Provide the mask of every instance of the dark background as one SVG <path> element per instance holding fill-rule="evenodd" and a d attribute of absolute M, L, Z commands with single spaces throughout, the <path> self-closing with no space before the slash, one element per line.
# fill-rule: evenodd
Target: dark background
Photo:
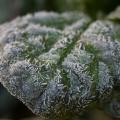
<path fill-rule="evenodd" d="M 13 19 L 18 16 L 22 16 L 28 13 L 33 13 L 37 11 L 55 11 L 57 12 L 78 10 L 79 11 L 83 11 L 89 15 L 94 19 L 107 15 L 109 12 L 113 11 L 116 7 L 120 5 L 120 0 L 0 0 L 0 22 L 1 24 L 5 22 L 7 22 Z M 19 120 L 30 117 L 35 117 L 23 104 L 8 93 L 7 90 L 0 85 L 0 120 L 1 120 L 4 118 L 8 118 L 12 120 Z M 115 119 L 103 112 L 98 110 L 94 110 L 90 112 L 92 113 L 86 113 L 84 117 L 84 120 L 107 120 L 115 120 Z"/>
<path fill-rule="evenodd" d="M 77 10 L 81 10 L 87 13 L 95 19 L 96 18 L 101 15 L 105 15 L 116 8 L 116 6 L 120 5 L 120 0 L 0 0 L 0 23 L 10 20 L 16 17 L 17 16 L 25 15 L 25 14 L 33 12 L 42 10 L 49 11 L 55 11 L 60 12 L 64 11 Z"/>

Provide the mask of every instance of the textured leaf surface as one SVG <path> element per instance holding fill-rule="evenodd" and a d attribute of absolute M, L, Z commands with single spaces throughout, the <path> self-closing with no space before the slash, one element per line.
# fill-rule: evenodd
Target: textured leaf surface
<path fill-rule="evenodd" d="M 120 83 L 120 43 L 118 37 L 119 32 L 117 33 L 118 29 L 114 23 L 109 21 L 102 21 L 98 20 L 90 24 L 91 20 L 89 17 L 81 13 L 61 13 L 63 14 L 41 12 L 33 15 L 28 15 L 24 17 L 15 19 L 15 20 L 9 23 L 6 23 L 0 26 L 0 36 L 1 34 L 0 43 L 0 81 L 7 89 L 12 95 L 16 97 L 20 100 L 34 113 L 44 117 L 63 119 L 71 118 L 75 116 L 80 116 L 80 113 L 86 109 L 97 108 L 100 106 L 104 109 L 109 107 L 109 111 L 112 112 L 113 116 L 120 117 L 119 91 Z M 117 110 L 113 108 L 116 104 L 118 106 Z M 106 106 L 103 105 L 106 103 Z"/>

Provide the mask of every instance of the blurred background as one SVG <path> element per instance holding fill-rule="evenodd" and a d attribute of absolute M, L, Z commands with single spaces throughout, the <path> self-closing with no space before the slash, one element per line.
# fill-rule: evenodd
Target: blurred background
<path fill-rule="evenodd" d="M 118 6 L 120 5 L 120 0 L 0 0 L 0 24 L 7 22 L 13 19 L 18 16 L 22 16 L 29 13 L 33 13 L 37 11 L 54 11 L 58 12 L 69 11 L 83 11 L 89 15 L 94 19 L 105 16 L 106 15 L 112 11 Z M 36 116 L 32 114 L 32 112 L 27 109 L 23 104 L 12 96 L 0 85 L 0 120 L 8 120 L 6 119 L 15 120 L 24 120 L 22 119 L 30 120 L 28 119 L 32 117 L 35 118 L 37 120 Z M 82 116 L 84 117 L 80 120 L 119 120 L 119 119 L 112 118 L 110 115 L 99 110 L 94 110 L 89 113 L 86 113 Z"/>
<path fill-rule="evenodd" d="M 55 11 L 60 12 L 65 11 L 78 10 L 82 11 L 81 10 L 89 14 L 92 18 L 96 19 L 97 17 L 102 16 L 108 14 L 108 13 L 116 8 L 116 6 L 120 5 L 120 0 L 0 0 L 0 23 L 2 23 L 6 21 L 8 21 L 16 17 L 17 16 L 25 15 L 25 14 L 33 12 L 42 10 L 49 11 Z"/>

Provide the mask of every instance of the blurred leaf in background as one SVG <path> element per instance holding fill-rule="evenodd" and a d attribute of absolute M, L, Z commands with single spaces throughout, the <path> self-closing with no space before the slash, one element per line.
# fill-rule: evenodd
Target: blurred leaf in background
<path fill-rule="evenodd" d="M 80 10 L 85 12 L 88 13 L 91 17 L 95 18 L 97 17 L 97 13 L 98 15 L 101 14 L 107 14 L 111 11 L 116 8 L 116 6 L 120 5 L 120 0 L 55 0 L 55 2 L 56 10 L 60 11 L 73 10 Z"/>
<path fill-rule="evenodd" d="M 6 21 L 8 21 L 18 16 L 33 12 L 40 10 L 46 9 L 45 8 L 45 1 L 47 0 L 0 0 L 0 23 L 2 23 Z"/>
<path fill-rule="evenodd" d="M 20 13 L 20 11 L 22 8 L 22 4 L 23 4 L 21 0 L 0 0 L 0 22 L 3 22 L 9 20 L 13 18 Z"/>
<path fill-rule="evenodd" d="M 17 16 L 22 15 L 33 12 L 42 10 L 49 11 L 55 11 L 60 12 L 65 11 L 78 10 L 83 11 L 87 13 L 94 18 L 98 18 L 96 17 L 102 14 L 103 15 L 109 14 L 108 13 L 113 10 L 119 5 L 120 5 L 120 0 L 0 0 L 0 23 L 10 20 L 16 17 Z"/>

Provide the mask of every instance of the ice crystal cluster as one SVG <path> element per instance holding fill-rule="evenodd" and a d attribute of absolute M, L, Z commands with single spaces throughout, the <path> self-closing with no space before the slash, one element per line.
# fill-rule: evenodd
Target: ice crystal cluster
<path fill-rule="evenodd" d="M 41 116 L 49 118 L 64 119 L 70 118 L 74 116 L 79 116 L 83 111 L 95 108 L 101 108 L 106 111 L 111 113 L 115 117 L 120 117 L 120 59 L 120 24 L 114 22 L 109 20 L 109 16 L 106 20 L 98 20 L 93 22 L 88 16 L 82 13 L 72 12 L 61 13 L 61 14 L 49 12 L 39 12 L 32 15 L 31 14 L 26 16 L 17 18 L 10 22 L 4 24 L 0 26 L 0 81 L 3 85 L 10 93 L 21 101 L 34 113 Z"/>

